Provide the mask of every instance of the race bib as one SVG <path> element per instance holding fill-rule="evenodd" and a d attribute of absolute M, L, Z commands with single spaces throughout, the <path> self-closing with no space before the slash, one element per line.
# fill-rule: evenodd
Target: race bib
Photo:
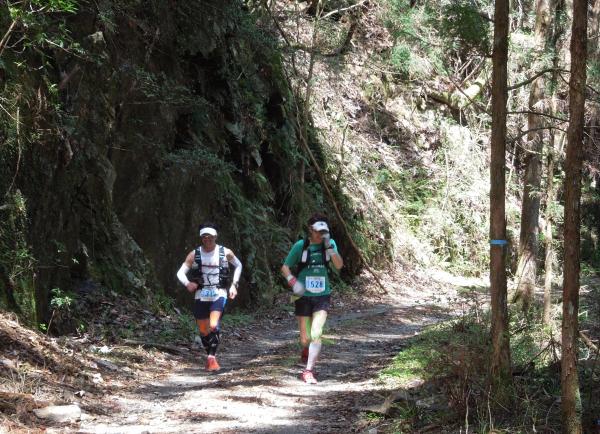
<path fill-rule="evenodd" d="M 195 298 L 200 300 L 201 301 L 215 301 L 220 295 L 217 288 L 215 287 L 205 287 L 197 293 Z"/>
<path fill-rule="evenodd" d="M 305 282 L 305 287 L 307 291 L 314 293 L 320 293 L 325 291 L 326 283 L 324 276 L 307 276 Z"/>

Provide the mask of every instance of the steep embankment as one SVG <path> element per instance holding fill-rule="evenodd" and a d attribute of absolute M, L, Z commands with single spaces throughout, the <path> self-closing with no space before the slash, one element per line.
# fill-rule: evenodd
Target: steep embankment
<path fill-rule="evenodd" d="M 238 1 L 140 2 L 117 2 L 81 3 L 66 1 L 38 11 L 0 6 L 0 21 L 6 28 L 0 79 L 3 92 L 0 132 L 3 139 L 0 190 L 7 197 L 1 207 L 0 244 L 0 305 L 16 311 L 33 323 L 47 320 L 49 290 L 89 290 L 99 286 L 141 294 L 162 286 L 168 293 L 175 288 L 174 273 L 188 251 L 195 247 L 197 225 L 205 219 L 216 220 L 222 229 L 220 241 L 236 251 L 245 264 L 243 302 L 252 298 L 270 303 L 277 287 L 272 272 L 278 266 L 291 239 L 295 239 L 307 214 L 317 208 L 329 209 L 320 185 L 297 144 L 296 106 L 284 75 L 274 39 L 267 28 L 261 29 Z M 317 152 L 320 145 L 314 139 L 310 143 Z M 343 206 L 343 195 L 337 195 Z"/>

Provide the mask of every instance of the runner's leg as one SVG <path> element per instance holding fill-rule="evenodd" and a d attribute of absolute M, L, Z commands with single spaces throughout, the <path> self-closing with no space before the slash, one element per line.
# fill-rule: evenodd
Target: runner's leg
<path fill-rule="evenodd" d="M 322 345 L 321 341 L 321 337 L 323 330 L 327 317 L 327 310 L 320 310 L 313 313 L 312 320 L 312 325 L 310 329 L 310 336 L 311 338 L 309 347 L 309 351 L 306 369 L 312 371 L 319 355 L 321 350 Z"/>
<path fill-rule="evenodd" d="M 209 353 L 209 348 L 208 335 L 210 330 L 209 327 L 209 318 L 205 318 L 207 319 L 198 319 L 196 320 L 199 330 L 203 347 L 205 350 L 208 355 Z"/>
<path fill-rule="evenodd" d="M 310 339 L 311 316 L 297 316 L 299 328 L 300 336 L 300 342 L 303 348 L 309 347 Z"/>
<path fill-rule="evenodd" d="M 223 312 L 218 310 L 214 310 L 210 312 L 208 323 L 209 330 L 208 335 L 210 348 L 208 354 L 215 357 L 220 340 L 220 335 L 219 324 L 222 313 Z"/>

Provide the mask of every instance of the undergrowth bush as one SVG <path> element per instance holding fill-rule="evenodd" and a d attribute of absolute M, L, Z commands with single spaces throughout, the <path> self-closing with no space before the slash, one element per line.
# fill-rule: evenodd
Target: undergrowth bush
<path fill-rule="evenodd" d="M 417 398 L 430 396 L 438 391 L 443 394 L 443 398 L 437 397 L 437 401 L 445 402 L 451 412 L 443 412 L 439 409 L 422 407 L 409 429 L 418 429 L 424 425 L 426 420 L 442 421 L 452 432 L 469 427 L 477 432 L 488 432 L 491 428 L 512 432 L 545 432 L 560 428 L 560 414 L 558 400 L 560 396 L 560 347 L 547 328 L 522 316 L 518 309 L 510 310 L 511 349 L 514 380 L 514 408 L 511 414 L 501 411 L 489 395 L 488 382 L 490 343 L 490 317 L 488 313 L 473 310 L 462 315 L 459 319 L 432 326 L 410 341 L 406 348 L 399 353 L 389 367 L 381 372 L 381 380 L 395 384 L 399 388 L 411 386 L 417 379 L 425 382 L 416 390 Z M 468 297 L 474 289 L 464 288 L 463 296 Z"/>
<path fill-rule="evenodd" d="M 406 78 L 428 79 L 433 73 L 443 75 L 458 68 L 457 62 L 466 62 L 470 56 L 489 56 L 492 24 L 482 16 L 491 5 L 485 4 L 476 4 L 457 0 L 417 3 L 407 0 L 387 0 L 384 4 L 384 22 L 395 42 L 389 57 L 391 65 Z"/>

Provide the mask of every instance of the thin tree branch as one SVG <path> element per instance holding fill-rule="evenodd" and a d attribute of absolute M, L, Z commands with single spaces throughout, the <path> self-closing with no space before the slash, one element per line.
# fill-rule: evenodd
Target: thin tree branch
<path fill-rule="evenodd" d="M 334 11 L 332 11 L 322 16 L 321 19 L 325 19 L 333 15 L 353 9 L 364 5 L 369 0 L 362 0 L 360 2 L 345 8 L 340 8 Z"/>
<path fill-rule="evenodd" d="M 509 142 L 514 142 L 520 139 L 525 136 L 531 132 L 542 130 L 553 130 L 553 129 L 565 132 L 566 134 L 566 130 L 555 126 L 546 126 L 548 127 L 544 127 L 534 128 L 523 131 L 518 135 L 507 140 Z"/>
<path fill-rule="evenodd" d="M 1 57 L 4 51 L 5 47 L 12 32 L 18 21 L 19 20 L 13 20 L 7 31 L 0 42 L 0 57 Z"/>
<path fill-rule="evenodd" d="M 589 337 L 582 332 L 580 330 L 579 335 L 584 343 L 593 351 L 595 351 L 597 354 L 600 350 L 600 349 L 593 343 Z"/>
<path fill-rule="evenodd" d="M 547 68 L 537 73 L 533 76 L 528 79 L 516 84 L 509 86 L 508 86 L 507 90 L 514 90 L 518 88 L 526 85 L 529 84 L 539 77 L 549 72 L 557 72 L 555 71 L 569 72 L 568 70 L 552 68 Z"/>
<path fill-rule="evenodd" d="M 11 183 L 6 193 L 10 193 L 14 185 L 19 172 L 22 150 L 21 151 L 20 132 L 20 108 L 21 107 L 17 106 L 16 117 L 16 131 L 17 149 L 18 153 L 15 172 Z"/>
<path fill-rule="evenodd" d="M 0 104 L 0 109 L 1 109 L 12 119 L 16 122 L 16 120 L 5 107 Z"/>
<path fill-rule="evenodd" d="M 510 115 L 513 114 L 529 114 L 546 117 L 557 120 L 563 122 L 569 122 L 569 118 L 561 118 L 550 114 L 528 110 L 522 110 L 518 111 L 510 111 L 506 113 Z"/>

